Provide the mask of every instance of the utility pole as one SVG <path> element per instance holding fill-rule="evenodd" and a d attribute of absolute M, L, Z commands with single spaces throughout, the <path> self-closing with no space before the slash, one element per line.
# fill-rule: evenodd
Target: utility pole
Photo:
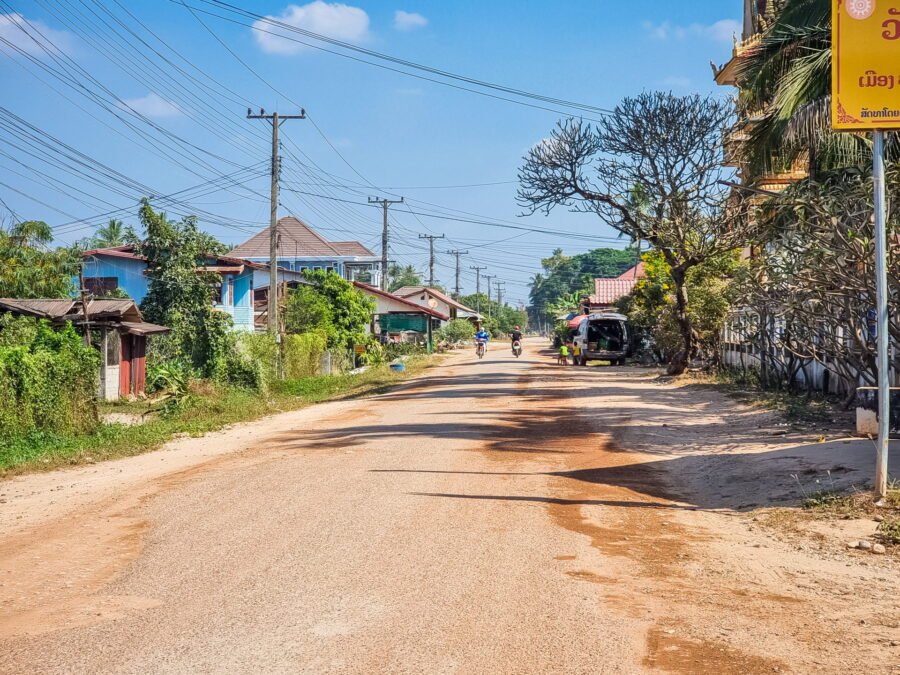
<path fill-rule="evenodd" d="M 487 280 L 487 288 L 488 310 L 488 316 L 492 315 L 491 314 L 491 300 L 492 296 L 491 292 L 492 280 L 498 277 L 495 275 L 488 275 L 486 274 L 481 276 Z"/>
<path fill-rule="evenodd" d="M 480 315 L 480 298 L 481 276 L 481 271 L 488 269 L 486 266 L 470 266 L 470 268 L 476 272 L 476 312 Z"/>
<path fill-rule="evenodd" d="M 495 286 L 497 293 L 497 303 L 502 307 L 503 303 L 502 298 L 503 291 L 505 287 L 505 282 L 495 281 Z"/>
<path fill-rule="evenodd" d="M 280 115 L 276 112 L 268 115 L 261 108 L 258 114 L 253 114 L 252 110 L 248 108 L 247 119 L 263 119 L 271 122 L 272 132 L 271 165 L 270 209 L 270 246 L 268 308 L 267 320 L 269 333 L 278 337 L 280 333 L 279 314 L 278 246 L 279 240 L 277 211 L 280 168 L 279 145 L 279 130 L 284 121 L 291 119 L 306 119 L 305 111 L 301 109 L 301 115 Z"/>
<path fill-rule="evenodd" d="M 390 205 L 398 203 L 403 203 L 404 199 L 402 196 L 399 200 L 391 200 L 384 198 L 377 198 L 369 197 L 367 201 L 371 204 L 381 204 L 383 208 L 382 254 L 382 267 L 381 290 L 387 290 L 388 286 L 388 281 L 389 231 L 388 212 Z"/>
<path fill-rule="evenodd" d="M 429 275 L 428 286 L 433 287 L 435 282 L 434 273 L 435 260 L 434 251 L 434 239 L 444 239 L 446 235 L 424 235 L 420 234 L 419 239 L 429 239 Z"/>
<path fill-rule="evenodd" d="M 469 250 L 448 250 L 447 253 L 456 257 L 455 278 L 455 294 L 457 298 L 460 296 L 460 275 L 461 271 L 460 264 L 460 256 L 469 254 Z"/>

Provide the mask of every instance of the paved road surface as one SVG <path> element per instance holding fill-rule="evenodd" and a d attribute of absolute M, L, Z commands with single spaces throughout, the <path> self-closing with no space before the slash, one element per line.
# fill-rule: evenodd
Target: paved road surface
<path fill-rule="evenodd" d="M 796 651 L 795 638 L 752 633 L 761 616 L 783 610 L 790 597 L 757 608 L 746 598 L 736 600 L 760 613 L 747 619 L 747 636 L 712 643 L 730 609 L 730 592 L 710 591 L 711 605 L 696 611 L 719 616 L 684 620 L 672 608 L 703 585 L 686 579 L 673 587 L 674 561 L 690 558 L 685 546 L 704 537 L 680 523 L 677 502 L 646 486 L 657 474 L 632 472 L 630 455 L 611 445 L 603 427 L 617 421 L 615 409 L 599 420 L 590 412 L 592 379 L 605 376 L 601 371 L 561 370 L 532 341 L 519 361 L 497 344 L 480 363 L 466 353 L 389 394 L 359 401 L 330 404 L 280 417 L 277 424 L 256 424 L 250 450 L 213 456 L 194 468 L 128 477 L 128 463 L 165 461 L 166 451 L 124 461 L 123 490 L 112 487 L 84 487 L 78 512 L 50 518 L 0 539 L 0 609 L 0 671 L 10 673 L 304 672 L 319 673 L 489 673 L 772 672 L 784 666 L 768 654 Z M 767 571 L 743 562 L 747 576 L 765 578 Z"/>

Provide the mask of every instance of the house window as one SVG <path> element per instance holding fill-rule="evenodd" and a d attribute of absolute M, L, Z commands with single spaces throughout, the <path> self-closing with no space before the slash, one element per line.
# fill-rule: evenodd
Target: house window
<path fill-rule="evenodd" d="M 87 293 L 96 296 L 104 297 L 114 293 L 119 286 L 118 281 L 118 277 L 84 277 L 85 289 Z"/>

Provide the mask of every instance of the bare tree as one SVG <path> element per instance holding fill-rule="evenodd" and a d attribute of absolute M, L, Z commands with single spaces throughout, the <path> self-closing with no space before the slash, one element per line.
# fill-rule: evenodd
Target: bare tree
<path fill-rule="evenodd" d="M 740 205 L 719 181 L 728 175 L 722 161 L 722 136 L 732 120 L 731 103 L 699 95 L 681 97 L 656 91 L 625 99 L 612 113 L 594 126 L 577 119 L 562 120 L 552 134 L 529 150 L 519 174 L 519 201 L 532 212 L 549 212 L 556 206 L 569 206 L 572 210 L 597 214 L 604 222 L 635 240 L 646 240 L 666 258 L 673 280 L 677 320 L 683 345 L 668 369 L 673 375 L 683 372 L 696 351 L 696 337 L 688 311 L 686 276 L 690 269 L 724 252 L 746 245 L 750 220 L 735 216 Z"/>

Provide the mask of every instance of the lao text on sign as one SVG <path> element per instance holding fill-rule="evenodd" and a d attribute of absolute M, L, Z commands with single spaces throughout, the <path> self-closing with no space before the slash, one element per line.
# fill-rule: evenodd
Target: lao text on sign
<path fill-rule="evenodd" d="M 832 112 L 833 128 L 841 130 L 900 129 L 900 0 L 832 0 L 832 40 L 833 46 L 832 81 Z"/>

